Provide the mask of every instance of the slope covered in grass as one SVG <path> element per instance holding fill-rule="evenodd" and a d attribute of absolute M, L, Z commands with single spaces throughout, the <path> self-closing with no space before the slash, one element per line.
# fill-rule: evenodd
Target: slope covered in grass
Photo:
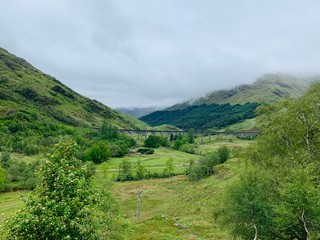
<path fill-rule="evenodd" d="M 106 120 L 111 124 L 123 128 L 131 128 L 146 127 L 146 125 L 131 118 L 125 115 L 115 111 L 99 102 L 85 97 L 75 92 L 54 78 L 40 71 L 24 60 L 11 54 L 0 47 L 0 117 L 5 117 L 11 115 L 22 115 L 26 118 L 32 118 L 36 121 L 45 121 L 53 123 L 58 123 L 71 126 L 90 127 L 100 127 L 103 121 Z"/>

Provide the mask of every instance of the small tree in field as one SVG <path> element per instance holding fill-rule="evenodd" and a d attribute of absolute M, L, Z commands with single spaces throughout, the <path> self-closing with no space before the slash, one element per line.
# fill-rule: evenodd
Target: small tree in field
<path fill-rule="evenodd" d="M 25 202 L 25 207 L 21 209 L 14 215 L 6 221 L 5 226 L 6 232 L 5 234 L 8 239 L 97 239 L 95 232 L 95 226 L 92 222 L 92 207 L 97 199 L 90 184 L 91 175 L 88 172 L 87 165 L 83 165 L 80 161 L 74 158 L 74 154 L 77 148 L 76 143 L 71 140 L 67 140 L 56 145 L 53 152 L 47 156 L 47 159 L 42 162 L 39 171 L 39 185 L 32 193 Z"/>

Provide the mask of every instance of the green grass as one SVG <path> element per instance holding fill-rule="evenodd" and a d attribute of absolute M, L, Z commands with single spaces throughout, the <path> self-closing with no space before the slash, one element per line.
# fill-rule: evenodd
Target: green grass
<path fill-rule="evenodd" d="M 204 155 L 207 153 L 212 152 L 216 152 L 220 146 L 227 146 L 231 151 L 232 152 L 236 152 L 244 148 L 253 143 L 255 143 L 255 141 L 249 140 L 244 140 L 236 139 L 232 138 L 232 136 L 218 136 L 214 138 L 211 137 L 211 141 L 209 141 L 209 137 L 207 137 L 203 138 L 202 143 L 198 145 L 197 149 L 197 153 Z M 199 139 L 197 139 L 197 143 L 198 142 L 202 141 Z"/>
<path fill-rule="evenodd" d="M 158 148 L 160 149 L 155 149 L 155 153 L 151 155 L 146 155 L 134 153 L 127 155 L 122 158 L 113 158 L 108 161 L 108 167 L 109 167 L 108 171 L 115 173 L 118 171 L 118 167 L 122 160 L 126 160 L 131 161 L 133 168 L 139 160 L 145 166 L 152 172 L 162 172 L 165 167 L 166 162 L 169 158 L 173 159 L 174 168 L 176 174 L 184 174 L 185 170 L 189 165 L 190 160 L 195 160 L 199 158 L 199 156 L 169 149 L 163 148 Z M 99 167 L 98 165 L 98 169 L 100 169 Z"/>
<path fill-rule="evenodd" d="M 129 222 L 133 223 L 133 229 L 128 234 L 126 239 L 227 239 L 231 239 L 228 233 L 220 226 L 215 221 L 215 214 L 219 209 L 221 202 L 223 191 L 228 184 L 234 180 L 243 167 L 242 162 L 237 159 L 231 159 L 223 165 L 217 166 L 218 173 L 210 178 L 194 183 L 188 182 L 184 176 L 179 176 L 169 179 L 146 180 L 133 182 L 116 183 L 113 191 L 117 198 L 122 212 Z M 136 193 L 140 190 L 144 190 L 143 194 L 141 198 L 141 221 L 137 223 L 136 216 L 137 198 Z"/>
<path fill-rule="evenodd" d="M 222 204 L 224 190 L 231 182 L 235 180 L 244 167 L 243 161 L 237 158 L 234 157 L 222 165 L 215 166 L 216 174 L 208 178 L 195 183 L 188 182 L 185 176 L 179 176 L 168 178 L 115 183 L 113 186 L 112 192 L 118 201 L 121 213 L 127 220 L 131 226 L 127 232 L 125 239 L 133 240 L 162 239 L 191 239 L 214 239 L 227 240 L 231 239 L 227 231 L 220 226 L 217 222 L 216 217 Z M 164 168 L 166 160 L 170 157 L 174 159 L 175 168 L 177 172 L 183 173 L 190 159 L 196 159 L 200 156 L 185 153 L 164 148 L 156 149 L 155 155 L 143 155 L 133 154 L 123 157 L 134 163 L 139 160 L 150 169 L 160 171 Z M 25 192 L 0 193 L 0 225 L 4 218 L 15 212 L 15 211 L 24 204 L 19 199 L 19 195 L 27 193 Z M 238 149 L 254 143 L 254 141 L 249 141 L 235 140 L 231 142 L 227 138 L 225 140 L 206 142 L 198 146 L 203 151 L 216 151 L 220 145 L 226 145 L 231 149 Z M 143 190 L 141 201 L 141 221 L 138 223 L 136 219 L 137 195 L 136 194 L 139 190 Z M 108 171 L 116 173 L 119 162 L 123 159 L 116 158 L 109 160 L 109 167 Z M 100 165 L 96 167 L 99 171 L 104 168 Z"/>
<path fill-rule="evenodd" d="M 243 131 L 253 129 L 257 127 L 256 120 L 256 118 L 251 118 L 253 119 L 248 119 L 243 122 L 232 125 L 221 130 L 226 131 Z"/>
<path fill-rule="evenodd" d="M 22 196 L 26 195 L 27 191 L 18 191 L 16 192 L 1 193 L 0 196 L 0 225 L 1 225 L 4 219 L 4 218 L 9 216 L 19 209 L 19 208 L 23 206 L 23 202 L 21 201 L 19 197 Z"/>

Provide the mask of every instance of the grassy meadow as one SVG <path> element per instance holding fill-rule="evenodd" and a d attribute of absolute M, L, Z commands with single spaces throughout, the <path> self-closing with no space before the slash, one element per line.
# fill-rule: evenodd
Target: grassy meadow
<path fill-rule="evenodd" d="M 243 167 L 242 161 L 238 157 L 239 150 L 255 141 L 250 141 L 226 138 L 220 140 L 206 137 L 203 139 L 202 144 L 198 144 L 197 150 L 206 153 L 212 151 L 216 151 L 220 146 L 224 145 L 228 146 L 233 154 L 232 158 L 222 165 L 215 166 L 216 174 L 206 179 L 193 183 L 188 181 L 184 175 L 186 169 L 189 165 L 190 160 L 196 160 L 201 156 L 194 154 L 190 154 L 165 148 L 155 149 L 155 153 L 151 155 L 144 155 L 132 153 L 122 158 L 113 158 L 108 161 L 108 174 L 111 178 L 117 173 L 119 164 L 123 159 L 127 159 L 134 167 L 136 162 L 140 160 L 150 171 L 162 172 L 165 167 L 167 159 L 172 158 L 174 165 L 175 173 L 180 175 L 175 177 L 162 179 L 155 179 L 127 182 L 117 182 L 113 184 L 112 192 L 118 202 L 122 214 L 130 225 L 125 238 L 134 240 L 163 239 L 230 239 L 228 233 L 215 223 L 215 214 L 219 208 L 224 187 L 234 180 Z M 27 194 L 27 191 L 11 192 L 0 194 L 0 225 L 5 217 L 8 216 L 18 209 L 23 204 L 18 196 Z M 136 217 L 137 201 L 137 192 L 140 190 L 144 191 L 141 197 L 141 219 L 138 223 Z M 33 161 L 33 157 L 23 158 L 19 155 L 12 156 L 28 162 Z M 99 164 L 97 167 L 98 172 L 104 169 Z M 195 140 L 200 141 L 199 137 Z"/>
<path fill-rule="evenodd" d="M 116 183 L 114 186 L 113 192 L 117 198 L 122 212 L 127 220 L 133 225 L 128 234 L 126 239 L 144 240 L 151 239 L 231 239 L 227 232 L 218 225 L 216 223 L 214 219 L 221 203 L 221 199 L 224 187 L 236 178 L 243 165 L 239 159 L 233 158 L 228 161 L 223 165 L 216 167 L 218 173 L 211 177 L 195 183 L 188 182 L 185 176 L 178 176 L 168 179 L 163 179 L 145 180 L 132 182 Z M 141 190 L 143 191 L 141 198 L 141 220 L 138 224 L 136 217 L 137 201 L 137 192 Z"/>

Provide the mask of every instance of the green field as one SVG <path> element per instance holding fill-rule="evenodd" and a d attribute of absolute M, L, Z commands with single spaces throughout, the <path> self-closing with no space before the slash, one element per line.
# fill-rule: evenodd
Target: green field
<path fill-rule="evenodd" d="M 118 170 L 119 163 L 124 160 L 127 160 L 131 162 L 133 167 L 134 167 L 136 163 L 140 160 L 141 164 L 145 166 L 152 172 L 162 172 L 165 167 L 166 162 L 169 158 L 173 159 L 174 168 L 176 174 L 184 174 L 185 170 L 189 165 L 190 160 L 195 160 L 199 158 L 199 156 L 178 151 L 175 151 L 171 149 L 163 148 L 158 148 L 160 149 L 155 149 L 155 153 L 151 155 L 145 155 L 136 153 L 132 153 L 121 158 L 113 158 L 108 161 L 108 171 L 115 174 Z M 98 168 L 99 170 L 99 165 Z"/>
<path fill-rule="evenodd" d="M 20 196 L 25 196 L 27 192 L 28 191 L 20 191 L 16 192 L 12 192 L 2 193 L 0 195 L 0 224 L 2 224 L 4 218 L 11 215 L 12 213 L 16 211 L 22 206 L 23 206 L 23 202 L 20 200 Z"/>
<path fill-rule="evenodd" d="M 243 166 L 241 162 L 237 159 L 231 159 L 223 165 L 215 167 L 219 173 L 209 178 L 195 183 L 191 183 L 187 181 L 185 176 L 179 176 L 169 179 L 146 180 L 140 181 L 120 183 L 116 183 L 113 191 L 117 198 L 123 214 L 133 225 L 132 230 L 128 232 L 127 239 L 226 239 L 231 239 L 227 232 L 223 229 L 214 221 L 215 215 L 219 208 L 224 187 L 234 179 Z M 139 190 L 143 190 L 141 209 L 141 220 L 138 224 L 136 218 L 137 198 L 136 194 Z"/>
<path fill-rule="evenodd" d="M 170 178 L 114 183 L 112 191 L 119 204 L 121 213 L 129 223 L 130 227 L 127 231 L 126 238 L 134 240 L 145 239 L 231 239 L 227 232 L 218 225 L 215 221 L 215 213 L 219 210 L 222 194 L 225 186 L 234 180 L 243 167 L 242 161 L 234 157 L 224 164 L 216 166 L 216 174 L 211 177 L 195 183 L 191 183 L 183 175 Z M 151 155 L 144 155 L 132 153 L 122 158 L 113 158 L 108 161 L 108 172 L 113 175 L 117 173 L 119 163 L 125 158 L 134 164 L 139 160 L 151 171 L 156 171 L 160 172 L 164 169 L 167 159 L 171 158 L 174 160 L 175 174 L 183 174 L 191 159 L 196 160 L 200 156 L 164 148 L 155 149 L 155 153 Z M 23 204 L 18 196 L 27 194 L 25 192 L 0 193 L 0 222 L 19 208 Z M 254 142 L 252 141 L 235 140 L 231 141 L 229 139 L 205 141 L 209 139 L 204 139 L 204 143 L 198 145 L 198 149 L 204 152 L 215 151 L 222 145 L 227 145 L 232 151 L 234 156 L 236 151 Z M 141 220 L 138 224 L 136 217 L 137 199 L 136 194 L 139 190 L 143 190 L 141 201 Z M 100 164 L 96 169 L 100 172 L 103 168 Z M 28 158 L 27 161 L 33 160 Z"/>

